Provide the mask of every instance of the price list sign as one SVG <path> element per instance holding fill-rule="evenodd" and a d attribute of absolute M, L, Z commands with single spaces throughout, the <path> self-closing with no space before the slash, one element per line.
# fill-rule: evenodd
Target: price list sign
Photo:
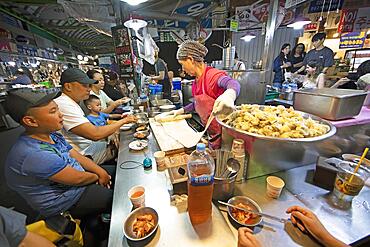
<path fill-rule="evenodd" d="M 354 32 L 350 33 L 343 34 L 340 36 L 340 40 L 339 49 L 356 48 L 361 48 L 364 46 L 365 38 L 365 32 Z"/>

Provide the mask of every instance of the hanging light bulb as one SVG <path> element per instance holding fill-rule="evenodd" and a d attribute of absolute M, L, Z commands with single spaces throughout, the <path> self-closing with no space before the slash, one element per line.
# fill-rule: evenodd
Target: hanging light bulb
<path fill-rule="evenodd" d="M 88 60 L 90 59 L 86 56 L 82 59 L 86 62 L 90 61 Z"/>
<path fill-rule="evenodd" d="M 83 56 L 79 54 L 78 56 L 77 54 L 77 59 L 81 61 L 83 60 Z"/>
<path fill-rule="evenodd" d="M 130 28 L 136 31 L 138 31 L 138 30 L 147 26 L 147 22 L 143 20 L 137 19 L 132 19 L 125 21 L 124 24 L 125 27 Z"/>

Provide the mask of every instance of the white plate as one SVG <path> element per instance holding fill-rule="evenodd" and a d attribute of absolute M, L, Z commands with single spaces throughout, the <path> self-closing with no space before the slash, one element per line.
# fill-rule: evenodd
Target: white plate
<path fill-rule="evenodd" d="M 120 130 L 126 131 L 124 130 L 129 130 L 135 125 L 132 123 L 127 123 L 129 124 L 125 124 L 120 127 Z"/>
<path fill-rule="evenodd" d="M 131 98 L 125 97 L 121 100 L 123 100 L 123 104 L 125 104 L 131 101 Z"/>
<path fill-rule="evenodd" d="M 129 148 L 133 150 L 136 150 L 137 151 L 145 149 L 148 145 L 148 142 L 144 140 L 136 140 L 134 141 L 129 144 Z"/>

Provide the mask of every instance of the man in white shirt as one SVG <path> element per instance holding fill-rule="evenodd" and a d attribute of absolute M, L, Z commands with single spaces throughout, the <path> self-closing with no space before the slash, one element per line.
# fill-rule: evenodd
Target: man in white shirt
<path fill-rule="evenodd" d="M 232 74 L 232 78 L 237 79 L 238 79 L 238 77 L 244 72 L 239 72 L 242 71 L 246 70 L 246 67 L 244 62 L 240 60 L 239 59 L 238 55 L 239 54 L 235 53 L 234 61 L 234 65 L 232 69 L 233 70 L 235 71 Z"/>
<path fill-rule="evenodd" d="M 112 152 L 104 139 L 116 132 L 123 124 L 136 121 L 135 117 L 131 116 L 126 117 L 106 126 L 93 126 L 85 116 L 84 113 L 78 103 L 89 97 L 91 84 L 96 83 L 96 81 L 89 78 L 82 70 L 75 68 L 69 68 L 62 73 L 60 82 L 62 86 L 62 95 L 55 99 L 60 111 L 63 115 L 63 126 L 62 133 L 67 141 L 77 150 L 83 155 L 92 157 L 97 164 L 101 164 L 113 158 Z"/>

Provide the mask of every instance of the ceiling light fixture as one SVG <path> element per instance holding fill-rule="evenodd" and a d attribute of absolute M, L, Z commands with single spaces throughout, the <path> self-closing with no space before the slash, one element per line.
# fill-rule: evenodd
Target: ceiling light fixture
<path fill-rule="evenodd" d="M 305 26 L 304 25 L 310 24 L 312 22 L 309 18 L 301 16 L 299 16 L 294 19 L 294 21 L 290 24 L 286 26 L 289 27 L 296 29 L 301 29 Z"/>
<path fill-rule="evenodd" d="M 130 5 L 135 6 L 145 2 L 149 0 L 120 0 L 127 3 Z"/>
<path fill-rule="evenodd" d="M 83 61 L 83 56 L 79 54 L 78 56 L 77 54 L 77 59 L 81 61 L 82 59 Z"/>
<path fill-rule="evenodd" d="M 137 19 L 132 19 L 125 21 L 124 24 L 125 27 L 130 28 L 136 31 L 138 31 L 138 30 L 147 26 L 147 22 L 143 20 Z"/>
<path fill-rule="evenodd" d="M 246 42 L 248 42 L 257 37 L 253 34 L 249 33 L 247 33 L 247 34 L 240 38 L 241 39 L 245 41 Z"/>

